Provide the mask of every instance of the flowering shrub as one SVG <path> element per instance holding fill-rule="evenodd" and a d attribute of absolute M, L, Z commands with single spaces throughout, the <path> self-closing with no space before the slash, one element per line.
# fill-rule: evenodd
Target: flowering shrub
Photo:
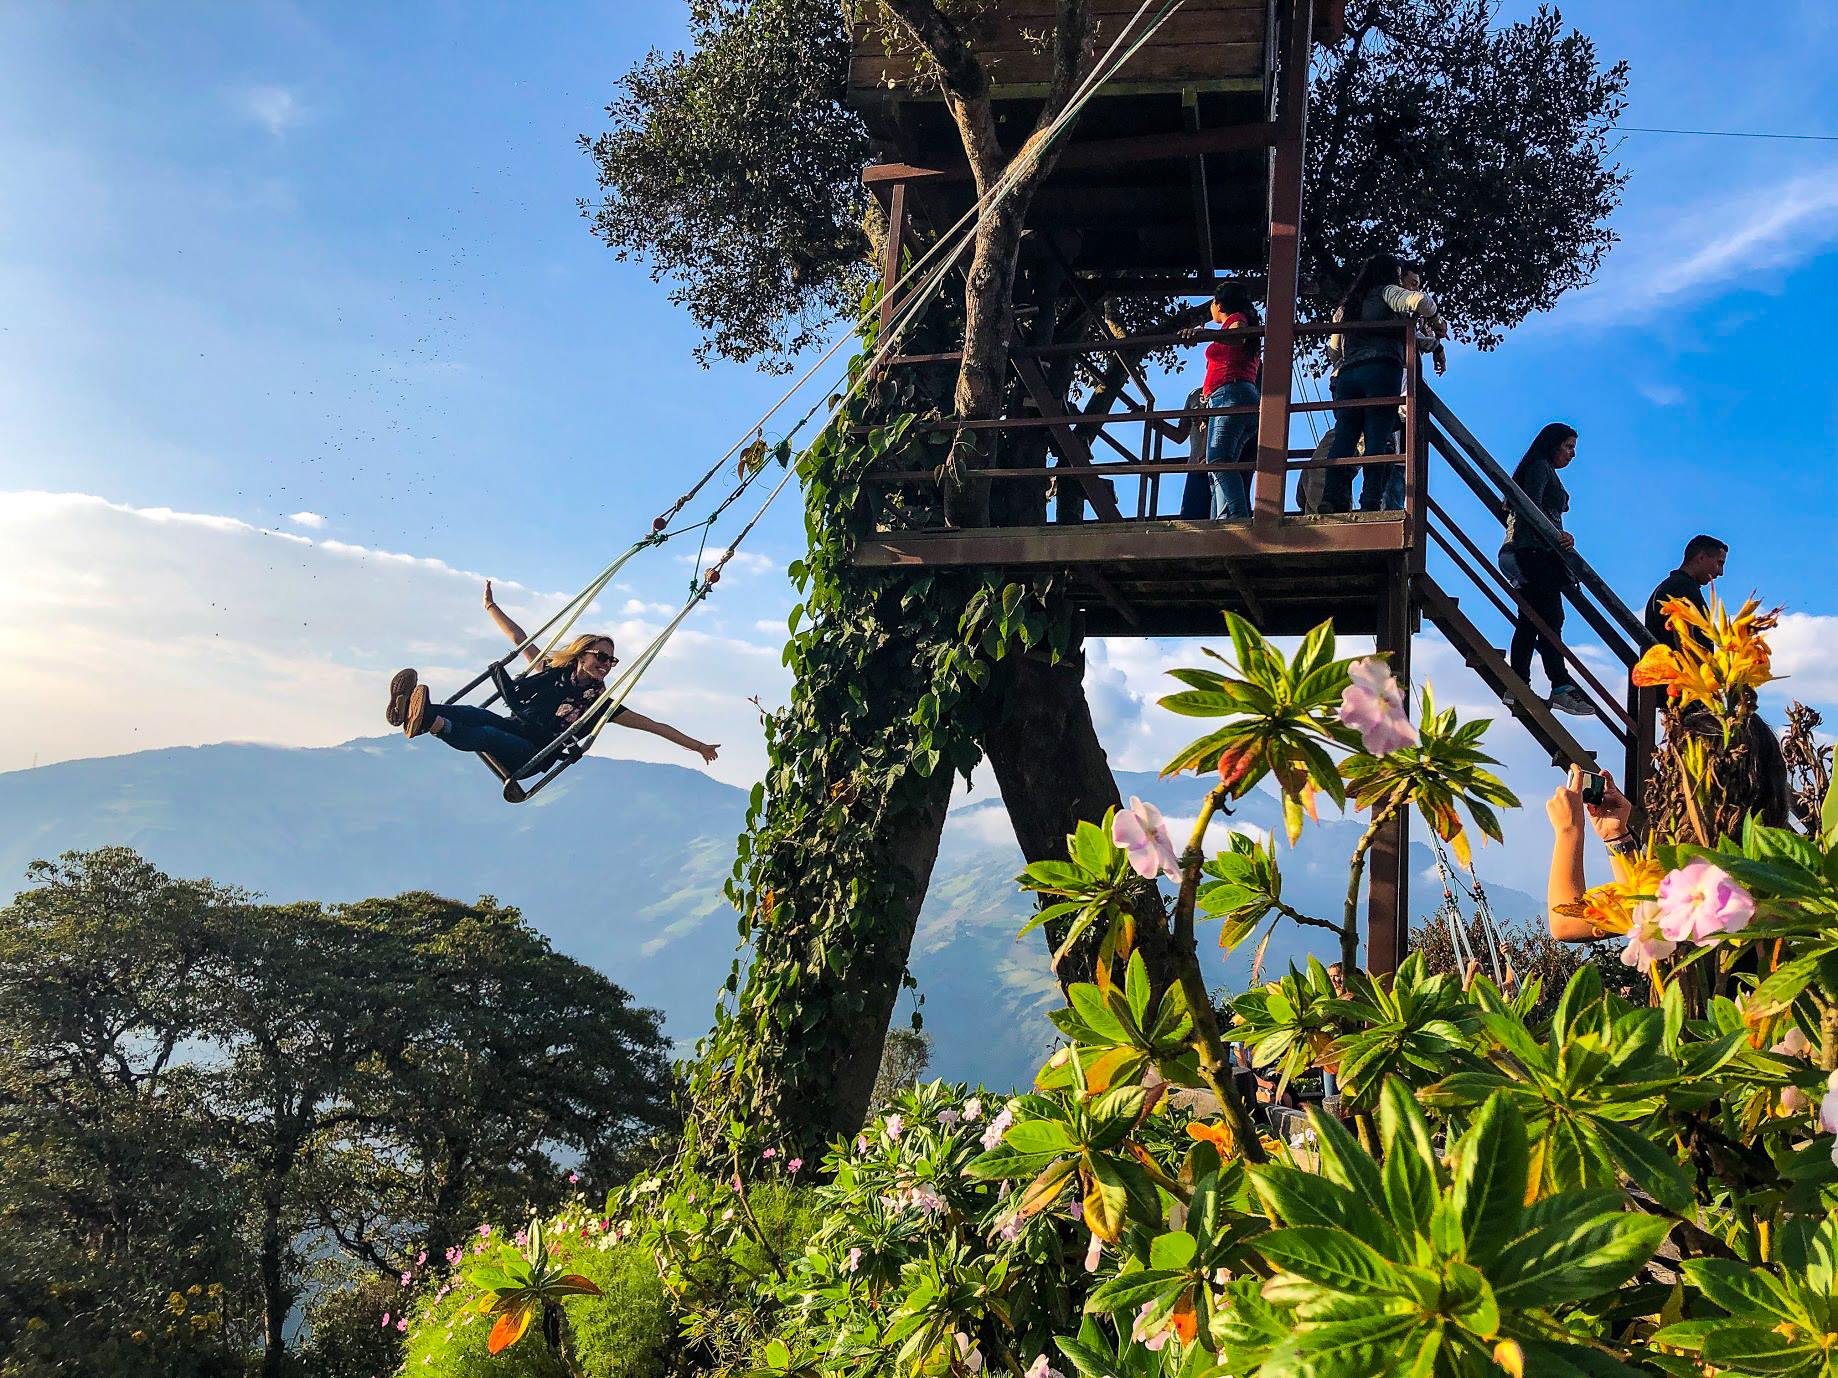
<path fill-rule="evenodd" d="M 1177 711 L 1229 719 L 1176 758 L 1175 767 L 1218 764 L 1220 776 L 1184 849 L 1145 801 L 1069 837 L 1067 861 L 1029 867 L 1021 881 L 1077 927 L 1104 935 L 1094 982 L 1074 984 L 1054 1021 L 1064 1041 L 1023 1095 L 919 1086 L 816 1167 L 759 1145 L 726 1177 L 647 1178 L 613 1195 L 604 1219 L 559 1222 L 551 1237 L 628 1259 L 666 1294 L 683 1345 L 646 1350 L 675 1371 L 767 1378 L 977 1378 L 1319 1378 L 1773 1374 L 1838 1375 L 1838 798 L 1829 796 L 1813 836 L 1748 821 L 1734 837 L 1663 837 L 1584 901 L 1605 932 L 1627 933 L 1652 990 L 1645 1004 L 1606 991 L 1595 965 L 1579 967 L 1552 1004 L 1534 977 L 1515 991 L 1430 970 L 1414 955 L 1386 980 L 1347 967 L 1338 982 L 1316 961 L 1213 1010 L 1199 973 L 1195 925 L 1216 919 L 1228 947 L 1283 920 L 1349 931 L 1284 903 L 1276 848 L 1236 838 L 1210 859 L 1203 849 L 1207 822 L 1249 780 L 1273 778 L 1298 829 L 1321 795 L 1371 813 L 1353 872 L 1385 812 L 1416 807 L 1446 836 L 1498 832 L 1492 807 L 1512 802 L 1477 747 L 1485 724 L 1461 724 L 1424 694 L 1410 734 L 1397 724 L 1403 698 L 1376 665 L 1338 661 L 1323 630 L 1287 662 L 1237 621 L 1228 671 L 1185 671 Z M 1342 1110 L 1283 1125 L 1259 1124 L 1237 1095 L 1223 1041 L 1229 1032 L 1283 1082 L 1334 1071 Z M 1181 884 L 1165 934 L 1180 977 L 1156 990 L 1136 946 L 1131 892 L 1172 857 Z M 581 1340 L 617 1303 L 590 1267 L 559 1257 L 609 1293 L 566 1303 Z M 434 1297 L 421 1334 L 468 1325 L 447 1284 Z M 757 1143 L 758 1126 L 735 1125 L 730 1144 Z"/>

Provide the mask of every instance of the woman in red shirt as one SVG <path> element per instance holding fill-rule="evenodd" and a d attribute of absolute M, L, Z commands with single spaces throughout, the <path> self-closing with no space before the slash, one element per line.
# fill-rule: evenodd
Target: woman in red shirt
<path fill-rule="evenodd" d="M 1255 327 L 1262 322 L 1245 288 L 1228 282 L 1217 289 L 1210 307 L 1214 330 L 1195 328 L 1181 333 L 1190 341 L 1209 340 L 1205 353 L 1206 365 L 1203 389 L 1208 407 L 1254 406 L 1258 403 L 1259 338 L 1225 333 Z M 1205 461 L 1210 465 L 1238 463 L 1247 440 L 1255 433 L 1257 418 L 1255 410 L 1239 414 L 1209 418 Z M 1244 517 L 1250 514 L 1248 473 L 1238 470 L 1211 474 L 1211 517 Z"/>

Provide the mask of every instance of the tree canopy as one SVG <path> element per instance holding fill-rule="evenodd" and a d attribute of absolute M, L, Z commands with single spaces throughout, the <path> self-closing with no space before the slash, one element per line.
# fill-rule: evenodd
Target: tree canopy
<path fill-rule="evenodd" d="M 106 848 L 35 866 L 31 886 L 0 913 L 0 1208 L 0 1339 L 16 1346 L 10 1375 L 61 1372 L 73 1357 L 107 1356 L 112 1374 L 200 1374 L 286 1371 L 293 1318 L 302 1306 L 314 1326 L 337 1319 L 319 1303 L 357 1285 L 398 1278 L 454 1247 L 480 1215 L 514 1215 L 568 1196 L 570 1175 L 604 1186 L 621 1179 L 643 1143 L 666 1128 L 670 1084 L 658 1019 L 605 977 L 557 953 L 511 909 L 417 893 L 347 905 L 269 905 L 208 881 L 174 880 L 126 848 Z"/>
<path fill-rule="evenodd" d="M 1353 0 L 1345 42 L 1317 53 L 1311 98 L 1304 237 L 1308 276 L 1318 299 L 1330 298 L 1358 259 L 1379 248 L 1400 248 L 1425 259 L 1457 335 L 1487 348 L 1529 314 L 1590 280 L 1615 237 L 1603 221 L 1617 204 L 1624 177 L 1611 161 L 1607 137 L 1622 109 L 1626 64 L 1602 65 L 1592 42 L 1546 6 L 1524 21 L 1499 24 L 1497 0 Z M 778 365 L 858 300 L 875 211 L 858 178 L 872 147 L 859 118 L 845 106 L 849 23 L 837 0 L 691 0 L 691 48 L 675 54 L 654 52 L 622 79 L 607 133 L 583 140 L 596 162 L 604 200 L 589 210 L 596 233 L 622 256 L 643 260 L 705 333 L 703 353 Z"/>

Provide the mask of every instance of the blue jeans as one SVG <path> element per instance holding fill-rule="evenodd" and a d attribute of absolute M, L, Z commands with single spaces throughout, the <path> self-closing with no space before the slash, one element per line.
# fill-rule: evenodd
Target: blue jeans
<path fill-rule="evenodd" d="M 436 735 L 441 742 L 456 750 L 489 754 L 506 770 L 518 774 L 540 748 L 523 735 L 514 719 L 477 706 L 456 704 L 430 705 L 429 716 L 445 719 L 447 730 Z"/>
<path fill-rule="evenodd" d="M 1209 418 L 1205 461 L 1210 464 L 1238 463 L 1246 441 L 1255 433 L 1258 418 L 1255 412 L 1244 414 Z M 1212 474 L 1212 517 L 1244 517 L 1250 514 L 1248 475 L 1241 471 Z M 1255 405 L 1259 399 L 1257 386 L 1249 381 L 1226 382 L 1207 396 L 1208 407 Z"/>
<path fill-rule="evenodd" d="M 1391 454 L 1398 419 L 1394 407 L 1348 406 L 1334 408 L 1335 427 L 1327 458 L 1344 459 L 1357 455 L 1360 437 L 1364 435 L 1366 455 Z M 1331 380 L 1331 396 L 1336 403 L 1398 395 L 1402 386 L 1402 363 L 1381 357 L 1343 367 Z M 1344 512 L 1351 510 L 1353 467 L 1344 466 L 1327 469 L 1321 511 Z M 1362 510 L 1376 510 L 1391 470 L 1397 470 L 1399 506 L 1402 499 L 1402 465 L 1366 465 L 1361 495 Z"/>

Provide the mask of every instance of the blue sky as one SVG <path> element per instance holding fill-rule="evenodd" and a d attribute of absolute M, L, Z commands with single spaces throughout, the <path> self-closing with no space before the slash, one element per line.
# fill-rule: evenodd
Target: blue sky
<path fill-rule="evenodd" d="M 477 607 L 475 574 L 497 577 L 508 605 L 532 612 L 584 581 L 776 397 L 782 384 L 735 366 L 697 367 L 694 329 L 638 266 L 619 263 L 588 234 L 574 201 L 595 191 L 576 135 L 598 131 L 617 76 L 648 48 L 680 37 L 676 6 L 256 5 L 0 6 L 0 434 L 0 697 L 10 704 L 0 766 L 234 737 L 319 745 L 378 729 L 378 677 L 411 659 L 445 681 L 494 645 Z M 1838 296 L 1838 144 L 1628 135 L 1619 153 L 1633 177 L 1616 226 L 1624 238 L 1597 283 L 1485 356 L 1457 351 L 1443 391 L 1504 460 L 1552 416 L 1582 431 L 1572 528 L 1595 563 L 1636 603 L 1699 528 L 1732 542 L 1727 593 L 1756 589 L 1796 610 L 1780 646 L 1799 693 L 1838 708 L 1838 613 L 1832 544 L 1838 465 L 1830 312 Z M 1838 7 L 1816 0 L 1749 7 L 1736 27 L 1723 4 L 1621 0 L 1565 8 L 1607 54 L 1633 63 L 1629 124 L 1836 133 Z M 790 596 L 780 570 L 799 550 L 795 501 L 761 527 L 750 558 L 693 619 L 638 701 L 726 748 L 719 774 L 749 780 L 761 761 L 752 697 L 783 698 L 776 648 Z M 1191 646 L 1115 643 L 1094 648 L 1091 684 L 1107 741 L 1121 765 L 1152 767 L 1181 730 L 1144 708 Z M 604 613 L 628 646 L 669 615 L 691 571 L 667 552 L 625 577 Z M 1446 695 L 1485 700 L 1432 642 L 1419 655 Z M 1526 744 L 1506 727 L 1495 738 L 1527 792 L 1544 784 Z M 675 760 L 670 748 L 615 733 L 601 749 Z M 1535 846 L 1513 868 L 1535 874 Z"/>

